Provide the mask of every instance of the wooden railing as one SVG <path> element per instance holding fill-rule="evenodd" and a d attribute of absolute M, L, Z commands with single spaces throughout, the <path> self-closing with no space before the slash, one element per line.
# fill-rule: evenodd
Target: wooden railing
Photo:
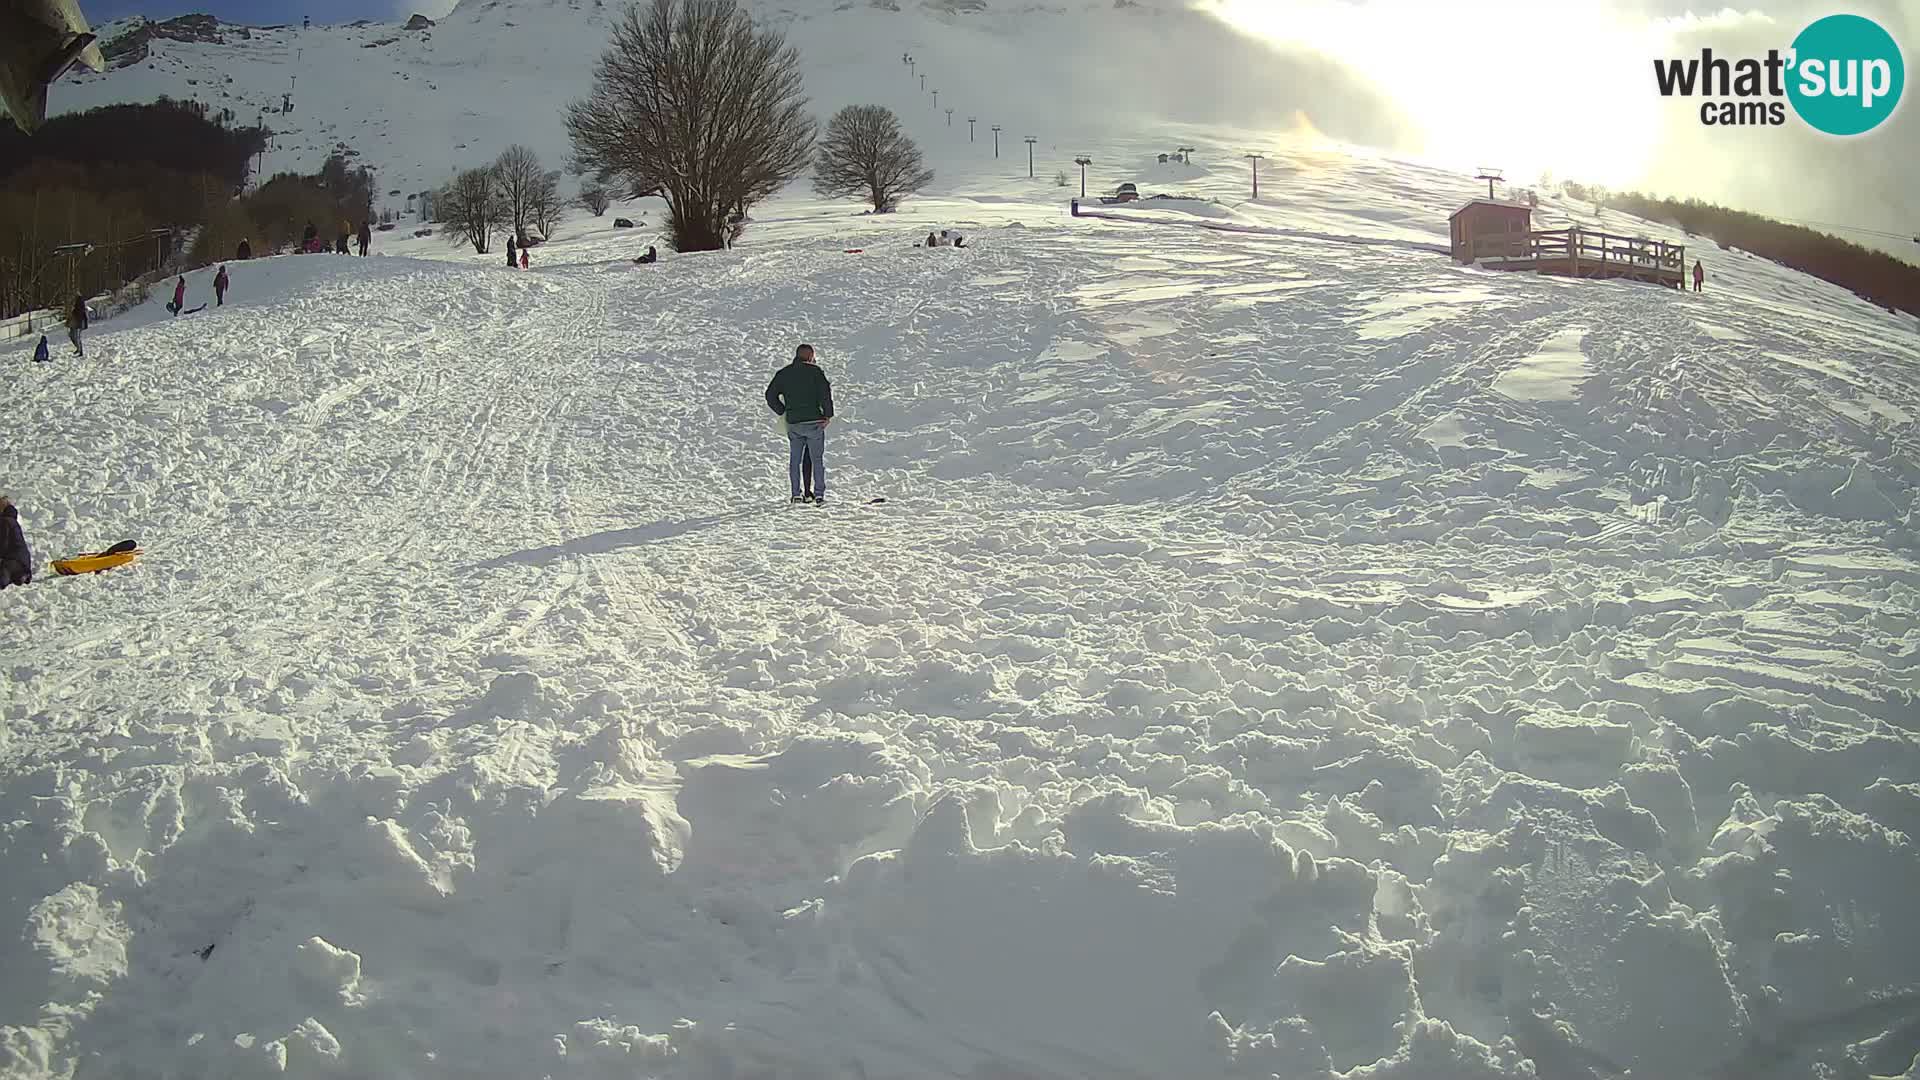
<path fill-rule="evenodd" d="M 1544 230 L 1475 236 L 1470 242 L 1469 255 L 1473 259 L 1568 261 L 1574 267 L 1592 266 L 1601 270 L 1613 266 L 1681 275 L 1685 268 L 1685 249 L 1683 245 L 1575 228 L 1560 230 Z"/>

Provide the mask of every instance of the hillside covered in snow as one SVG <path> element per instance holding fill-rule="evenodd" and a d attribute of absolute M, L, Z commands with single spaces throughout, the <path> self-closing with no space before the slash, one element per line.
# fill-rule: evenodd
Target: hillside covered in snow
<path fill-rule="evenodd" d="M 1088 19 L 1140 20 L 1142 49 L 1189 16 L 1150 8 L 957 15 L 860 7 L 791 13 L 817 101 L 878 100 L 904 112 L 940 175 L 892 216 L 790 190 L 758 207 L 741 247 L 635 266 L 662 213 L 650 200 L 568 220 L 522 272 L 431 237 L 378 233 L 373 257 L 290 256 L 233 263 L 227 303 L 173 318 L 154 300 L 94 328 L 83 360 L 0 345 L 11 392 L 5 475 L 40 576 L 0 602 L 0 1076 L 1103 1080 L 1594 1080 L 1600 1078 L 1920 1077 L 1920 858 L 1920 348 L 1911 322 L 1771 263 L 1549 195 L 1534 218 L 1684 243 L 1709 269 L 1705 293 L 1484 271 L 1446 258 L 1447 219 L 1474 181 L 1314 135 L 1277 136 L 1250 201 L 1240 127 L 1100 111 L 1056 69 L 1008 72 Z M 298 68 L 303 167 L 347 141 L 402 191 L 522 137 L 558 161 L 555 103 L 583 87 L 596 13 L 564 4 L 469 0 L 437 27 L 259 28 L 235 42 L 150 41 L 146 61 L 55 92 L 60 107 L 228 72 L 227 93 L 267 98 Z M 815 344 L 837 400 L 826 507 L 787 504 L 784 446 L 761 393 L 799 341 Z M 1036 168 L 946 125 L 898 60 L 905 49 L 988 100 L 1051 102 L 1074 127 Z M 1069 215 L 1053 161 L 1088 153 L 1093 185 L 1179 196 Z M 140 561 L 96 577 L 54 578 L 46 562 L 130 537 Z M 976 47 L 1022 26 L 1053 28 L 1007 54 Z M 931 229 L 962 230 L 967 248 L 916 248 Z M 213 267 L 186 274 L 190 308 L 208 299 Z M 308 106 L 308 85 L 331 86 L 337 112 Z"/>
<path fill-rule="evenodd" d="M 1292 128 L 1304 117 L 1330 135 L 1381 146 L 1394 144 L 1392 112 L 1373 92 L 1323 61 L 1262 46 L 1173 0 L 980 6 L 749 0 L 755 17 L 783 27 L 806 61 L 809 93 L 821 117 L 846 104 L 873 102 L 915 111 L 924 137 L 937 127 L 965 135 L 968 116 L 979 118 L 975 137 L 991 140 L 990 126 L 1003 125 L 1006 158 L 1025 151 L 1019 139 L 1035 134 L 1056 169 L 1106 135 L 1182 137 L 1182 123 L 1215 122 L 1255 129 Z M 196 16 L 160 30 L 143 19 L 111 24 L 100 30 L 118 67 L 69 75 L 50 94 L 54 113 L 167 96 L 233 110 L 236 124 L 262 122 L 276 133 L 262 172 L 313 172 L 335 151 L 376 169 L 384 207 L 405 211 L 405 196 L 439 187 L 455 169 L 487 163 L 511 142 L 528 144 L 555 168 L 568 157 L 561 109 L 586 92 L 611 19 L 622 6 L 605 0 L 465 0 L 436 25 L 377 24 L 245 27 Z M 897 61 L 909 51 L 943 96 L 939 110 Z M 938 145 L 929 147 L 936 165 L 949 160 Z"/>

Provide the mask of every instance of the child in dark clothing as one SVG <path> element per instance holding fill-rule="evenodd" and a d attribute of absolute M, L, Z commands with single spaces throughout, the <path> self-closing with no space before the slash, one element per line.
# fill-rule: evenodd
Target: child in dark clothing
<path fill-rule="evenodd" d="M 0 588 L 31 583 L 32 577 L 32 556 L 18 520 L 18 512 L 9 499 L 0 495 Z"/>

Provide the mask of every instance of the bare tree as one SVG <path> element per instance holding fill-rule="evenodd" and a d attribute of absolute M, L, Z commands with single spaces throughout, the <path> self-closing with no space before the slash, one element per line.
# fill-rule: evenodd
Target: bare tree
<path fill-rule="evenodd" d="M 903 133 L 893 111 L 875 104 L 843 107 L 830 121 L 817 158 L 814 190 L 831 198 L 863 193 L 878 214 L 895 210 L 901 198 L 919 191 L 932 181 L 934 173 L 925 167 L 917 145 Z"/>
<path fill-rule="evenodd" d="M 488 254 L 491 236 L 508 225 L 510 218 L 495 168 L 466 169 L 446 186 L 436 198 L 436 212 L 448 225 L 445 234 L 453 244 L 471 243 L 478 254 Z"/>
<path fill-rule="evenodd" d="M 525 247 L 529 225 L 534 225 L 533 208 L 545 175 L 536 153 L 523 145 L 515 144 L 502 153 L 493 166 L 502 198 L 505 202 L 516 243 Z"/>
<path fill-rule="evenodd" d="M 531 192 L 528 211 L 529 222 L 538 228 L 543 241 L 551 239 L 559 222 L 564 204 L 559 193 L 560 172 L 556 170 L 543 173 Z"/>
<path fill-rule="evenodd" d="M 799 55 L 778 30 L 758 30 L 734 0 L 652 0 L 646 8 L 632 4 L 613 26 L 610 46 L 597 64 L 591 95 L 568 106 L 566 120 L 576 159 L 603 183 L 615 182 L 628 198 L 660 193 L 667 203 L 670 242 L 679 251 L 715 250 L 728 246 L 744 226 L 746 211 L 797 177 L 808 165 L 817 126 L 806 112 Z"/>
<path fill-rule="evenodd" d="M 611 205 L 611 195 L 605 187 L 596 181 L 589 181 L 582 186 L 578 196 L 580 204 L 597 216 L 603 216 Z"/>

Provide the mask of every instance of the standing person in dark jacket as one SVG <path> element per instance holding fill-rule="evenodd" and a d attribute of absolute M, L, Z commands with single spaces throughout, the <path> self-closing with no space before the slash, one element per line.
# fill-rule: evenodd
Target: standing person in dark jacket
<path fill-rule="evenodd" d="M 69 336 L 77 357 L 84 357 L 84 350 L 81 333 L 88 328 L 89 318 L 84 296 L 77 294 L 67 312 L 66 323 L 69 328 Z"/>
<path fill-rule="evenodd" d="M 768 385 L 765 396 L 770 409 L 786 419 L 790 453 L 789 463 L 790 497 L 793 502 L 824 503 L 827 489 L 824 460 L 825 432 L 834 415 L 830 382 L 815 362 L 815 353 L 812 345 L 802 344 L 797 347 L 793 361 L 776 373 Z M 803 462 L 810 458 L 810 467 L 803 499 Z"/>
<path fill-rule="evenodd" d="M 318 239 L 317 226 L 310 220 L 306 225 L 303 232 L 301 248 L 302 252 L 313 252 Z"/>
<path fill-rule="evenodd" d="M 239 261 L 245 261 L 251 259 L 252 255 L 252 251 L 250 240 L 243 238 L 239 243 L 236 250 L 236 259 Z"/>
<path fill-rule="evenodd" d="M 371 241 L 371 230 L 368 222 L 363 221 L 358 231 L 357 239 L 359 250 L 359 255 L 363 257 L 367 256 Z"/>
<path fill-rule="evenodd" d="M 507 239 L 506 252 L 507 265 L 511 268 L 517 268 L 518 264 L 516 250 L 515 237 L 510 233 Z"/>
<path fill-rule="evenodd" d="M 18 520 L 18 512 L 9 499 L 0 495 L 0 588 L 31 583 L 32 577 L 32 556 Z"/>
<path fill-rule="evenodd" d="M 215 278 L 213 284 L 216 295 L 216 306 L 223 306 L 225 293 L 229 287 L 230 281 L 226 267 L 222 264 Z"/>

